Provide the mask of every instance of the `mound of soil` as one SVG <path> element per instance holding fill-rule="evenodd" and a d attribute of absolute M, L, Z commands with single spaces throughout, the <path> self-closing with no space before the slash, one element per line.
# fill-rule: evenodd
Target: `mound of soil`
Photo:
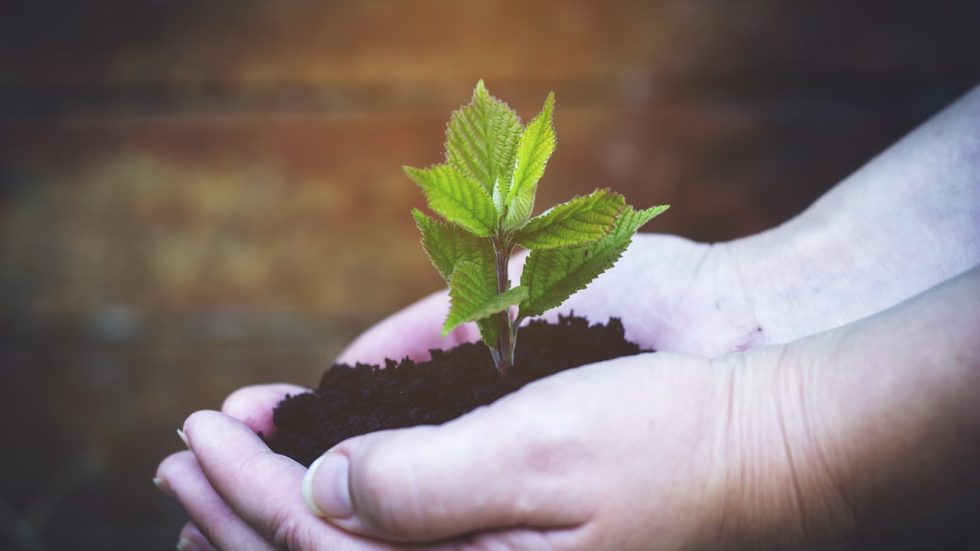
<path fill-rule="evenodd" d="M 590 325 L 583 317 L 561 317 L 556 325 L 535 319 L 520 330 L 514 365 L 505 379 L 495 370 L 489 351 L 482 343 L 467 343 L 445 351 L 433 350 L 431 360 L 418 363 L 406 358 L 399 362 L 387 359 L 385 369 L 375 365 L 334 365 L 324 373 L 318 389 L 313 392 L 287 397 L 274 410 L 274 422 L 280 433 L 270 444 L 273 450 L 308 465 L 327 450 L 347 438 L 375 431 L 421 425 L 434 425 L 447 422 L 518 389 L 531 382 L 570 368 L 642 352 L 638 346 L 625 340 L 622 323 L 613 317 L 607 324 Z"/>

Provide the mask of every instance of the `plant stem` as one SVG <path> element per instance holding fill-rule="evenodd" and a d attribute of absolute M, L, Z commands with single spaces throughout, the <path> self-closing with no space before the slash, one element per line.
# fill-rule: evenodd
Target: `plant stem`
<path fill-rule="evenodd" d="M 501 376 L 505 376 L 514 363 L 514 356 L 516 341 L 516 327 L 512 319 L 509 308 L 497 314 L 500 333 L 496 347 L 492 354 L 497 369 Z M 498 239 L 494 239 L 493 244 L 496 257 L 496 266 L 498 293 L 502 293 L 508 290 L 509 286 L 508 271 L 508 263 L 513 247 L 510 243 L 506 242 L 501 243 Z"/>

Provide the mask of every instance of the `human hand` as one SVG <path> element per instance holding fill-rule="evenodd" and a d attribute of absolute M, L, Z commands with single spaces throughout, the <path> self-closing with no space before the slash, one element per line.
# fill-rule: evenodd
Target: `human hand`
<path fill-rule="evenodd" d="M 430 541 L 472 533 L 466 539 L 445 541 L 447 548 L 571 548 L 620 548 L 632 538 L 655 534 L 665 548 L 714 536 L 723 510 L 727 472 L 721 455 L 729 369 L 694 357 L 661 353 L 625 358 L 570 371 L 535 383 L 495 404 L 443 426 L 389 431 L 352 439 L 330 453 L 350 457 L 350 494 L 358 515 L 335 523 L 345 529 L 389 540 Z M 268 450 L 253 431 L 270 429 L 268 418 L 255 417 L 288 388 L 254 387 L 237 392 L 225 403 L 224 411 L 249 419 L 246 425 L 218 412 L 197 412 L 183 426 L 191 450 L 168 458 L 158 471 L 199 527 L 220 548 L 268 545 L 293 549 L 374 548 L 388 546 L 353 536 L 311 515 L 300 490 L 306 469 Z M 321 461 L 309 488 L 321 504 L 331 466 Z"/>
<path fill-rule="evenodd" d="M 715 301 L 716 282 L 704 275 L 714 269 L 717 248 L 670 236 L 640 235 L 616 268 L 568 302 L 578 315 L 586 315 L 598 320 L 614 315 L 623 317 L 629 332 L 640 332 L 634 338 L 648 346 L 654 341 L 659 348 L 697 345 L 702 353 L 707 345 L 717 350 L 731 346 L 730 341 L 738 338 L 739 328 L 718 314 L 728 312 L 714 308 L 700 308 Z M 448 298 L 444 292 L 424 300 L 384 321 L 366 333 L 345 351 L 339 361 L 383 361 L 385 357 L 425 356 L 430 348 L 448 347 L 463 340 L 477 339 L 475 327 L 465 325 L 445 340 L 438 335 L 448 307 Z M 223 411 L 257 432 L 272 435 L 271 410 L 287 392 L 298 393 L 305 389 L 281 385 L 241 390 L 226 401 Z M 187 463 L 192 459 L 187 453 L 167 460 L 178 467 L 161 468 L 171 477 L 193 479 L 200 489 L 208 484 L 200 468 Z M 647 310 L 640 304 L 622 299 L 639 294 L 639 287 L 649 281 L 658 281 L 656 292 L 645 293 L 655 305 Z M 182 537 L 195 541 L 206 540 L 189 524 Z M 700 318 L 700 323 L 690 323 L 696 307 L 709 314 Z M 218 506 L 217 494 L 212 488 L 209 492 L 217 508 L 228 512 L 228 506 Z M 713 337 L 700 341 L 692 337 L 698 333 Z M 632 312 L 617 311 L 615 304 L 631 308 Z M 653 255 L 662 260 L 658 263 L 647 263 Z M 605 278 L 612 278 L 617 283 L 603 284 Z M 675 330 L 682 326 L 691 328 L 686 332 Z M 522 259 L 516 259 L 513 268 L 518 268 Z M 690 298 L 701 295 L 701 301 Z M 655 325 L 662 329 L 650 330 Z"/>
<path fill-rule="evenodd" d="M 195 523 L 220 548 L 265 548 L 316 549 L 398 547 L 378 540 L 401 542 L 439 541 L 447 548 L 575 549 L 708 547 L 765 537 L 785 545 L 799 544 L 801 515 L 794 491 L 805 492 L 827 480 L 818 472 L 787 460 L 788 455 L 810 456 L 798 410 L 796 386 L 776 376 L 775 354 L 767 350 L 714 361 L 667 353 L 646 354 L 571 370 L 533 384 L 489 406 L 440 427 L 421 427 L 376 433 L 348 440 L 330 452 L 310 473 L 291 460 L 272 453 L 253 433 L 270 429 L 268 421 L 252 414 L 268 410 L 281 389 L 255 387 L 237 392 L 225 403 L 224 411 L 250 419 L 246 425 L 218 412 L 195 412 L 184 425 L 190 450 L 167 459 L 158 470 L 187 510 Z M 819 525 L 832 535 L 838 522 L 835 516 L 819 524 L 811 514 L 808 538 Z M 333 514 L 329 524 L 314 516 L 303 500 Z M 350 513 L 336 513 L 337 502 L 351 506 Z M 834 515 L 847 510 L 834 504 Z"/>
<path fill-rule="evenodd" d="M 758 269 L 751 260 L 768 261 L 763 255 L 754 254 L 746 259 L 745 244 L 753 244 L 752 239 L 710 246 L 668 236 L 641 235 L 617 267 L 586 290 L 571 299 L 564 310 L 572 309 L 599 322 L 609 315 L 623 315 L 629 337 L 646 346 L 709 355 L 719 355 L 732 350 L 746 349 L 787 338 L 793 335 L 754 331 L 758 318 L 773 319 L 781 315 L 775 309 L 781 302 L 791 306 L 796 303 L 784 293 L 772 293 L 773 301 L 759 299 L 765 289 L 787 284 L 776 277 L 754 277 L 755 286 L 747 289 L 740 284 L 741 273 Z M 464 328 L 442 341 L 437 332 L 448 305 L 444 295 L 435 295 L 381 323 L 352 344 L 340 359 L 348 361 L 369 361 L 385 357 L 424 356 L 429 348 L 450 346 L 457 341 L 477 338 L 473 328 Z M 229 412 L 255 430 L 270 434 L 271 410 L 284 393 L 280 390 L 263 400 L 231 399 Z M 203 490 L 209 488 L 207 479 L 199 466 L 186 465 L 172 476 L 191 478 Z M 808 325 L 787 311 L 780 316 L 798 332 L 805 332 Z M 215 510 L 223 510 L 228 517 L 235 516 L 234 509 L 222 504 L 220 494 L 210 489 Z M 182 537 L 205 540 L 188 525 Z M 249 524 L 240 520 L 236 523 L 244 530 Z M 236 396 L 250 396 L 250 390 Z M 193 459 L 185 453 L 183 462 Z M 253 539 L 261 537 L 251 530 Z M 229 522 L 223 525 L 229 527 L 237 524 Z"/>
<path fill-rule="evenodd" d="M 603 321 L 610 316 L 622 316 L 629 338 L 644 346 L 712 355 L 767 342 L 765 336 L 756 330 L 749 301 L 739 281 L 733 262 L 737 253 L 727 244 L 710 246 L 666 235 L 640 235 L 619 264 L 587 289 L 571 298 L 562 311 L 573 310 L 596 321 Z M 344 352 L 340 361 L 380 362 L 386 357 L 425 356 L 430 348 L 448 347 L 461 341 L 477 339 L 476 327 L 464 326 L 444 340 L 439 335 L 439 328 L 448 308 L 446 293 L 439 293 L 389 318 L 368 331 Z M 223 410 L 255 431 L 272 435 L 271 411 L 288 387 L 274 386 L 240 391 L 228 399 Z M 194 480 L 203 493 L 211 495 L 215 508 L 233 516 L 231 510 L 208 485 L 201 468 L 192 464 L 191 456 L 185 453 L 180 458 L 167 460 L 179 467 L 162 468 L 169 476 Z M 183 535 L 185 539 L 204 540 L 190 524 Z M 523 260 L 518 258 L 513 269 Z M 227 541 L 218 533 L 219 541 Z M 303 391 L 294 387 L 292 393 Z"/>
<path fill-rule="evenodd" d="M 243 521 L 241 526 L 275 539 L 281 547 L 301 549 L 397 545 L 378 542 L 440 542 L 430 548 L 487 548 L 552 549 L 724 547 L 808 548 L 908 544 L 957 533 L 978 512 L 973 497 L 980 481 L 970 476 L 980 455 L 980 348 L 972 337 L 980 328 L 980 315 L 959 307 L 964 300 L 980 295 L 980 269 L 874 318 L 788 345 L 761 348 L 713 360 L 668 353 L 639 355 L 571 370 L 537 382 L 489 406 L 440 427 L 419 427 L 364 435 L 342 443 L 304 475 L 302 467 L 268 451 L 248 428 L 217 412 L 199 412 L 184 425 L 201 469 Z M 362 539 L 317 521 L 302 504 L 299 494 L 345 531 L 378 539 Z M 242 405 L 267 389 L 257 388 L 237 393 Z M 215 509 L 193 504 L 207 499 L 192 494 L 189 511 Z M 882 349 L 898 335 L 900 345 Z"/>
<path fill-rule="evenodd" d="M 553 320 L 560 314 L 574 313 L 596 322 L 605 322 L 611 317 L 621 318 L 628 339 L 646 348 L 713 356 L 769 342 L 754 319 L 753 302 L 765 302 L 749 294 L 740 281 L 736 263 L 740 252 L 730 244 L 705 244 L 670 235 L 638 234 L 627 251 L 614 267 L 544 317 Z M 337 361 L 383 364 L 386 358 L 399 359 L 406 356 L 426 360 L 429 349 L 447 349 L 463 342 L 479 340 L 476 324 L 464 324 L 446 337 L 441 337 L 440 330 L 449 308 L 448 294 L 442 290 L 378 323 L 350 344 Z M 525 255 L 515 256 L 510 265 L 511 280 L 519 279 Z"/>

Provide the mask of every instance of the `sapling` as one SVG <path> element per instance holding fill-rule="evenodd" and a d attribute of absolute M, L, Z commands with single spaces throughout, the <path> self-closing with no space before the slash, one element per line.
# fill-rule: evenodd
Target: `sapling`
<path fill-rule="evenodd" d="M 490 350 L 495 366 L 503 377 L 513 365 L 518 328 L 524 319 L 543 314 L 586 286 L 615 263 L 628 246 L 636 230 L 669 207 L 665 204 L 638 211 L 627 205 L 623 196 L 604 188 L 553 207 L 532 218 L 538 183 L 557 144 L 552 118 L 555 104 L 554 92 L 549 94 L 540 113 L 524 127 L 515 110 L 490 94 L 481 79 L 475 87 L 471 102 L 453 113 L 446 129 L 446 162 L 421 169 L 404 166 L 405 173 L 421 187 L 430 209 L 446 220 L 441 222 L 414 208 L 413 215 L 421 233 L 423 248 L 449 287 L 451 306 L 441 333 L 445 336 L 462 323 L 477 322 L 482 339 Z M 511 287 L 507 271 L 509 260 L 518 246 L 529 250 L 519 285 Z"/>

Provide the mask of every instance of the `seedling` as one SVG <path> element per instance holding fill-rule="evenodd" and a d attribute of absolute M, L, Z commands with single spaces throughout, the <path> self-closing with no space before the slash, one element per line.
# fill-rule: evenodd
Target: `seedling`
<path fill-rule="evenodd" d="M 489 347 L 496 368 L 503 376 L 513 366 L 518 327 L 524 319 L 543 314 L 586 286 L 619 259 L 640 227 L 668 208 L 668 204 L 637 211 L 627 205 L 623 196 L 607 189 L 598 189 L 589 195 L 576 197 L 532 218 L 537 185 L 556 146 L 556 136 L 552 121 L 555 101 L 553 92 L 549 94 L 540 113 L 524 127 L 515 111 L 489 93 L 482 80 L 475 87 L 471 102 L 453 113 L 446 130 L 446 162 L 423 169 L 404 167 L 406 174 L 421 187 L 430 209 L 443 218 L 443 223 L 414 208 L 413 215 L 422 236 L 422 244 L 431 261 L 448 284 L 451 301 L 450 311 L 441 332 L 446 335 L 462 323 L 477 322 L 483 342 Z M 517 246 L 529 249 L 519 286 L 511 287 L 507 271 L 508 263 Z"/>

